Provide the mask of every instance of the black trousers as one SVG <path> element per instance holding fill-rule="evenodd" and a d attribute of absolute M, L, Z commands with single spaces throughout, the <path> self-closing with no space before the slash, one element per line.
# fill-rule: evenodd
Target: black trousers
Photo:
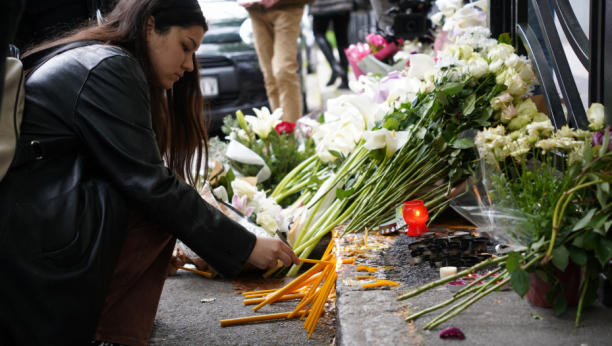
<path fill-rule="evenodd" d="M 316 37 L 321 37 L 325 38 L 325 34 L 331 21 L 333 24 L 333 29 L 335 36 L 341 65 L 346 72 L 348 69 L 348 61 L 344 50 L 349 47 L 348 36 L 348 30 L 350 18 L 350 12 L 338 13 L 340 14 L 322 16 L 316 15 L 313 16 L 313 32 Z"/>

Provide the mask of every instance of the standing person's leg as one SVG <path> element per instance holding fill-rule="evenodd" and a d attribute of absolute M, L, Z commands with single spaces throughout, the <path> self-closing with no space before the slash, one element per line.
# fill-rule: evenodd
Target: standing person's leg
<path fill-rule="evenodd" d="M 254 43 L 258 58 L 260 67 L 264 76 L 266 91 L 272 111 L 281 106 L 279 95 L 279 89 L 273 72 L 272 61 L 274 54 L 274 45 L 275 37 L 274 28 L 270 19 L 270 13 L 256 10 L 252 10 L 248 12 L 252 22 L 253 30 Z"/>
<path fill-rule="evenodd" d="M 332 72 L 331 77 L 327 84 L 327 86 L 333 85 L 338 77 L 340 77 L 346 73 L 346 68 L 343 68 L 336 60 L 334 56 L 332 47 L 326 37 L 326 33 L 329 25 L 329 22 L 333 20 L 334 16 L 319 16 L 315 15 L 313 18 L 313 32 L 315 36 L 315 39 L 321 51 L 330 65 Z"/>
<path fill-rule="evenodd" d="M 283 110 L 283 115 L 282 120 L 295 123 L 302 115 L 302 93 L 298 73 L 298 45 L 297 41 L 301 32 L 300 24 L 303 12 L 303 7 L 291 9 L 275 10 L 273 28 L 274 26 L 274 55 L 272 62 L 274 76 L 280 91 L 279 93 L 280 105 Z"/>
<path fill-rule="evenodd" d="M 348 89 L 348 67 L 349 63 L 345 51 L 349 46 L 348 33 L 349 26 L 350 20 L 350 12 L 345 12 L 333 17 L 333 24 L 336 40 L 340 63 L 345 72 L 341 77 L 342 81 L 339 88 L 344 89 Z"/>
<path fill-rule="evenodd" d="M 94 338 L 96 340 L 124 344 L 132 346 L 147 346 L 152 329 L 167 273 L 175 242 L 175 238 L 156 224 L 146 219 L 141 213 L 133 211 L 130 216 L 128 229 L 117 265 L 113 274 L 109 290 Z"/>

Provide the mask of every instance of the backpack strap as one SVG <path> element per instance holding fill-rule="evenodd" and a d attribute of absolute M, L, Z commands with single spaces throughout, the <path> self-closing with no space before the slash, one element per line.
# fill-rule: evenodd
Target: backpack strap
<path fill-rule="evenodd" d="M 79 141 L 77 137 L 57 137 L 38 140 L 34 140 L 29 143 L 22 141 L 18 141 L 18 146 L 22 154 L 17 156 L 11 165 L 16 166 L 35 160 L 38 160 L 49 157 L 57 156 L 68 153 L 74 152 L 79 145 Z M 69 50 L 89 45 L 102 44 L 98 41 L 89 40 L 87 41 L 79 41 L 71 42 L 40 51 L 27 56 L 21 60 L 25 71 L 29 70 L 25 78 L 26 81 L 37 69 L 52 58 Z"/>

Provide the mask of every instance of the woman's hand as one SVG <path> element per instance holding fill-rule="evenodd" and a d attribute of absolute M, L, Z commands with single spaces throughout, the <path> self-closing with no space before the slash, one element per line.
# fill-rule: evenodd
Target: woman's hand
<path fill-rule="evenodd" d="M 278 239 L 263 237 L 258 237 L 254 248 L 248 259 L 248 261 L 257 267 L 263 269 L 267 267 L 277 267 L 280 260 L 285 266 L 289 266 L 292 263 L 299 265 L 300 263 L 299 259 L 292 250 L 291 248 Z"/>

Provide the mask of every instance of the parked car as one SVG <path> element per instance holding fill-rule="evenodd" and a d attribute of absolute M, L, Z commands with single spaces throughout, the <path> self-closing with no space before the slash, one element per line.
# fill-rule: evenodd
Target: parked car
<path fill-rule="evenodd" d="M 198 0 L 209 25 L 209 29 L 196 55 L 200 65 L 201 87 L 204 96 L 208 102 L 206 113 L 210 120 L 209 125 L 210 131 L 218 130 L 222 124 L 223 118 L 229 114 L 233 115 L 237 110 L 241 110 L 247 114 L 253 114 L 251 108 L 269 107 L 263 76 L 259 64 L 257 55 L 252 43 L 252 29 L 247 11 L 234 0 Z"/>

